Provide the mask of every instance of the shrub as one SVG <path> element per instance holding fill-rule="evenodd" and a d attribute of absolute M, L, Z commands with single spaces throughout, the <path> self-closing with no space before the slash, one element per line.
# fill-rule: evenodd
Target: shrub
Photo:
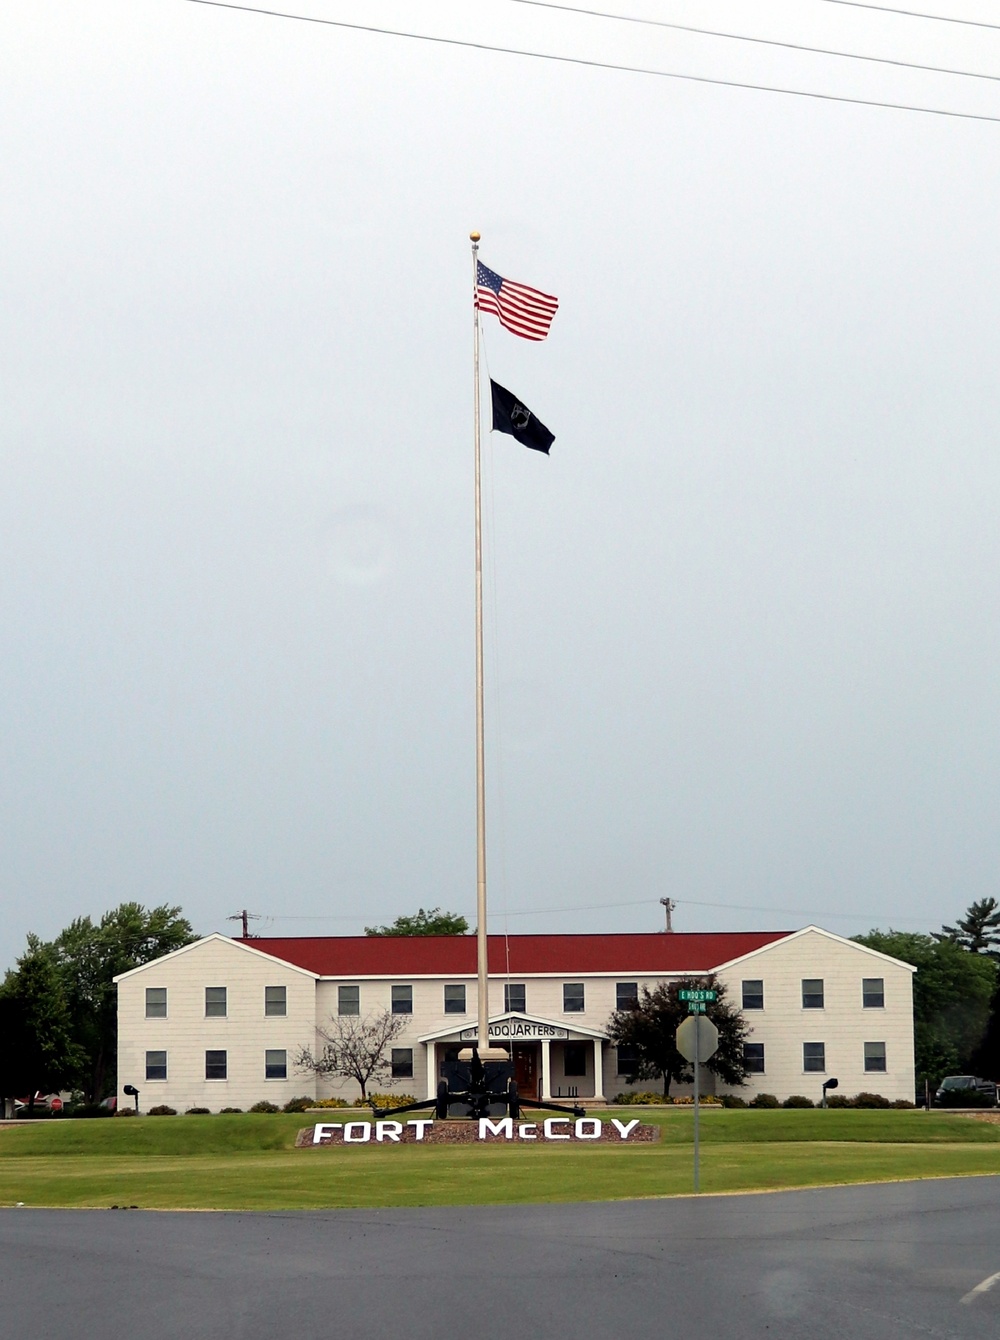
<path fill-rule="evenodd" d="M 726 1109 L 746 1109 L 748 1105 L 746 1100 L 737 1095 L 731 1094 L 723 1094 L 720 1099 L 722 1107 Z"/>
<path fill-rule="evenodd" d="M 748 1104 L 750 1108 L 765 1109 L 776 1109 L 780 1107 L 779 1101 L 775 1095 L 768 1093 L 762 1093 L 755 1096 Z"/>
<path fill-rule="evenodd" d="M 670 1103 L 672 1100 L 661 1093 L 649 1091 L 642 1092 L 627 1092 L 619 1093 L 614 1101 L 618 1105 L 655 1104 L 660 1105 Z"/>
<path fill-rule="evenodd" d="M 249 1113 L 276 1113 L 280 1110 L 277 1105 L 266 1100 L 262 1100 L 252 1105 L 249 1109 Z"/>
<path fill-rule="evenodd" d="M 125 1107 L 117 1110 L 114 1115 L 118 1117 L 134 1117 L 138 1115 L 134 1107 Z"/>
<path fill-rule="evenodd" d="M 210 1110 L 209 1108 L 197 1106 L 193 1106 L 186 1110 L 186 1115 L 210 1115 Z"/>
<path fill-rule="evenodd" d="M 788 1109 L 798 1109 L 813 1108 L 815 1105 L 812 1099 L 808 1098 L 807 1096 L 795 1094 L 790 1096 L 783 1101 L 782 1107 Z"/>
<path fill-rule="evenodd" d="M 235 1114 L 242 1113 L 243 1109 L 236 1107 L 225 1107 L 219 1110 L 221 1114 Z"/>
<path fill-rule="evenodd" d="M 894 1109 L 915 1109 L 915 1104 L 909 1100 L 905 1099 L 897 1099 L 890 1102 L 890 1107 Z"/>
<path fill-rule="evenodd" d="M 851 1108 L 855 1105 L 853 1099 L 843 1094 L 827 1094 L 827 1108 L 836 1109 L 846 1109 Z"/>
<path fill-rule="evenodd" d="M 330 1097 L 328 1098 L 315 1100 L 312 1104 L 313 1107 L 327 1109 L 341 1109 L 349 1106 L 346 1100 L 338 1097 Z"/>
<path fill-rule="evenodd" d="M 367 1104 L 383 1109 L 392 1109 L 407 1106 L 417 1101 L 414 1096 L 405 1094 L 394 1094 L 370 1093 L 367 1099 Z"/>
<path fill-rule="evenodd" d="M 314 1100 L 307 1096 L 301 1096 L 299 1097 L 294 1097 L 286 1102 L 283 1106 L 281 1110 L 286 1113 L 300 1113 L 305 1111 L 314 1105 Z"/>
<path fill-rule="evenodd" d="M 862 1092 L 854 1096 L 852 1102 L 852 1106 L 856 1108 L 867 1109 L 887 1109 L 891 1106 L 889 1100 L 880 1094 Z"/>
<path fill-rule="evenodd" d="M 148 1114 L 151 1116 L 170 1116 L 177 1115 L 177 1110 L 165 1104 L 161 1104 L 150 1108 Z"/>

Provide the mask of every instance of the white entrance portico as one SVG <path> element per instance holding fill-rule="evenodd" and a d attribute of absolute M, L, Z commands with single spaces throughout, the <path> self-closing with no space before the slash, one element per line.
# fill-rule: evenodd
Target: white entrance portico
<path fill-rule="evenodd" d="M 573 1023 L 559 1022 L 518 1012 L 510 1012 L 489 1018 L 489 1040 L 491 1044 L 507 1047 L 514 1059 L 518 1086 L 523 1096 L 548 1101 L 568 1096 L 604 1101 L 603 1084 L 603 1047 L 608 1035 Z M 477 1039 L 476 1026 L 453 1027 L 421 1036 L 416 1040 L 427 1048 L 427 1099 L 435 1097 L 442 1064 L 452 1051 Z"/>

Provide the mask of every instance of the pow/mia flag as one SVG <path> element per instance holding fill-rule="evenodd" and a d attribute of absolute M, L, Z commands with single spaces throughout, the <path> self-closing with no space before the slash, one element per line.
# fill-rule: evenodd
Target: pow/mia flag
<path fill-rule="evenodd" d="M 493 415 L 493 430 L 509 434 L 526 447 L 548 454 L 555 437 L 516 396 L 491 379 L 491 388 Z"/>

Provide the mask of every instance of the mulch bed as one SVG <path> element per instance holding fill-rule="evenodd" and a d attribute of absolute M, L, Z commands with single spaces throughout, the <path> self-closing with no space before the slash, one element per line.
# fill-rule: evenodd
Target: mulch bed
<path fill-rule="evenodd" d="M 367 1125 L 372 1127 L 368 1141 L 356 1138 L 349 1142 L 345 1142 L 343 1126 L 323 1134 L 322 1146 L 366 1143 L 375 1144 L 412 1143 L 433 1144 L 517 1144 L 555 1146 L 566 1142 L 583 1145 L 606 1144 L 627 1145 L 656 1142 L 662 1137 L 659 1126 L 641 1124 L 630 1131 L 627 1140 L 623 1140 L 619 1130 L 608 1120 L 602 1120 L 600 1136 L 579 1138 L 575 1133 L 575 1124 L 571 1118 L 567 1125 L 554 1128 L 567 1140 L 545 1139 L 542 1134 L 543 1117 L 539 1117 L 527 1139 L 518 1136 L 518 1130 L 532 1124 L 524 1119 L 514 1124 L 514 1134 L 511 1139 L 488 1132 L 483 1139 L 479 1139 L 479 1122 L 474 1120 L 435 1121 L 423 1129 L 423 1140 L 417 1141 L 417 1127 L 405 1124 L 398 1141 L 377 1141 L 374 1122 L 351 1122 L 355 1135 L 360 1135 L 360 1126 Z M 314 1126 L 308 1126 L 299 1130 L 296 1140 L 296 1148 L 314 1148 Z"/>

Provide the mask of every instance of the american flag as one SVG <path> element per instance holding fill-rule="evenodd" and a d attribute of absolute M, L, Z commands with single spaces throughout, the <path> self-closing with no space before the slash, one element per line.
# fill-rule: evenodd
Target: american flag
<path fill-rule="evenodd" d="M 523 338 L 539 341 L 546 337 L 558 306 L 558 299 L 532 288 L 506 279 L 477 260 L 477 281 L 476 304 L 480 311 L 495 314 L 506 329 Z"/>

